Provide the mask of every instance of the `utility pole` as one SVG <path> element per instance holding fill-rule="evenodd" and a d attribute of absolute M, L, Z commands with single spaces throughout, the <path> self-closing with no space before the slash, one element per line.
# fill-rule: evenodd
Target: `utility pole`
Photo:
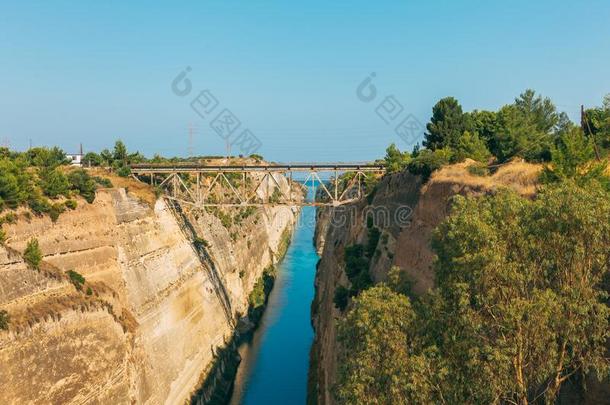
<path fill-rule="evenodd" d="M 189 131 L 188 149 L 187 154 L 188 152 L 188 157 L 193 157 L 194 155 L 194 134 L 196 129 L 191 122 L 189 124 L 188 132 Z"/>
<path fill-rule="evenodd" d="M 588 118 L 585 111 L 584 106 L 585 105 L 581 105 L 581 127 L 583 131 L 583 132 L 588 133 L 593 142 L 595 154 L 596 156 L 596 160 L 599 161 L 601 160 L 600 155 L 595 137 L 591 129 Z M 585 125 L 587 129 L 587 131 L 585 131 Z"/>

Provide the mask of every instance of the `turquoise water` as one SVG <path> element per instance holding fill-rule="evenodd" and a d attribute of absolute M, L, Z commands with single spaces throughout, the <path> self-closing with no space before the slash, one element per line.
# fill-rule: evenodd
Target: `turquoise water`
<path fill-rule="evenodd" d="M 313 337 L 313 333 L 310 322 L 310 307 L 314 294 L 314 285 L 315 269 L 318 258 L 313 243 L 315 212 L 314 207 L 304 207 L 300 213 L 301 217 L 290 246 L 283 261 L 280 265 L 275 285 L 269 297 L 268 306 L 258 328 L 251 341 L 241 345 L 239 349 L 242 361 L 238 370 L 231 404 L 302 404 L 306 402 L 307 379 L 309 352 Z"/>

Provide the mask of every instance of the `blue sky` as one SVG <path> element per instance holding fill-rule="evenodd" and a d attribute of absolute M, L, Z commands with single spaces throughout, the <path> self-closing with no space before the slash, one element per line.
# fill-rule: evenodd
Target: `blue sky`
<path fill-rule="evenodd" d="M 197 154 L 223 154 L 225 142 L 189 107 L 189 98 L 206 88 L 261 141 L 260 153 L 275 161 L 365 160 L 380 157 L 389 143 L 408 146 L 375 112 L 376 104 L 390 94 L 404 107 L 404 114 L 412 114 L 425 125 L 438 98 L 451 95 L 459 99 L 465 109 L 496 109 L 530 87 L 549 97 L 576 120 L 580 104 L 597 105 L 610 90 L 610 1 L 520 1 L 506 2 L 472 1 L 333 1 L 283 2 L 275 1 L 119 2 L 3 1 L 0 5 L 0 141 L 20 150 L 28 147 L 30 138 L 34 145 L 58 145 L 71 152 L 82 142 L 88 151 L 111 146 L 116 138 L 122 138 L 130 149 L 148 154 L 187 155 L 189 122 L 198 128 L 193 144 Z M 171 81 L 188 65 L 194 93 L 181 98 L 171 92 Z M 373 71 L 379 98 L 367 104 L 356 98 L 356 87 Z"/>

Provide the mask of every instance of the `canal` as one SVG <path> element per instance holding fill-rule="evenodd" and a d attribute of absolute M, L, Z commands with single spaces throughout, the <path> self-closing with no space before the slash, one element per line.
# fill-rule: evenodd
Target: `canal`
<path fill-rule="evenodd" d="M 304 404 L 306 401 L 309 352 L 313 337 L 313 332 L 310 322 L 310 307 L 314 294 L 314 279 L 318 257 L 313 244 L 315 220 L 315 207 L 304 207 L 301 211 L 297 228 L 285 257 L 280 264 L 276 283 L 269 297 L 268 305 L 259 327 L 248 342 L 244 342 L 239 348 L 242 361 L 237 372 L 231 404 Z"/>

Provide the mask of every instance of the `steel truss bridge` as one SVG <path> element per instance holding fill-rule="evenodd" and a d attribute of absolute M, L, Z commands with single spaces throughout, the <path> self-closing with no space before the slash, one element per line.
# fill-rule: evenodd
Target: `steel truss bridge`
<path fill-rule="evenodd" d="M 161 188 L 167 198 L 199 208 L 219 206 L 225 207 L 270 206 L 339 206 L 358 200 L 364 196 L 363 185 L 367 178 L 385 173 L 385 166 L 381 164 L 362 163 L 292 164 L 230 165 L 210 165 L 187 163 L 174 163 L 170 164 L 137 164 L 131 165 L 132 176 L 153 186 Z M 308 201 L 302 196 L 303 185 L 319 189 L 316 201 Z M 214 186 L 224 187 L 230 192 L 221 196 L 214 192 Z M 328 181 L 323 181 L 320 174 L 333 176 Z M 304 180 L 294 180 L 295 175 L 305 177 Z"/>

